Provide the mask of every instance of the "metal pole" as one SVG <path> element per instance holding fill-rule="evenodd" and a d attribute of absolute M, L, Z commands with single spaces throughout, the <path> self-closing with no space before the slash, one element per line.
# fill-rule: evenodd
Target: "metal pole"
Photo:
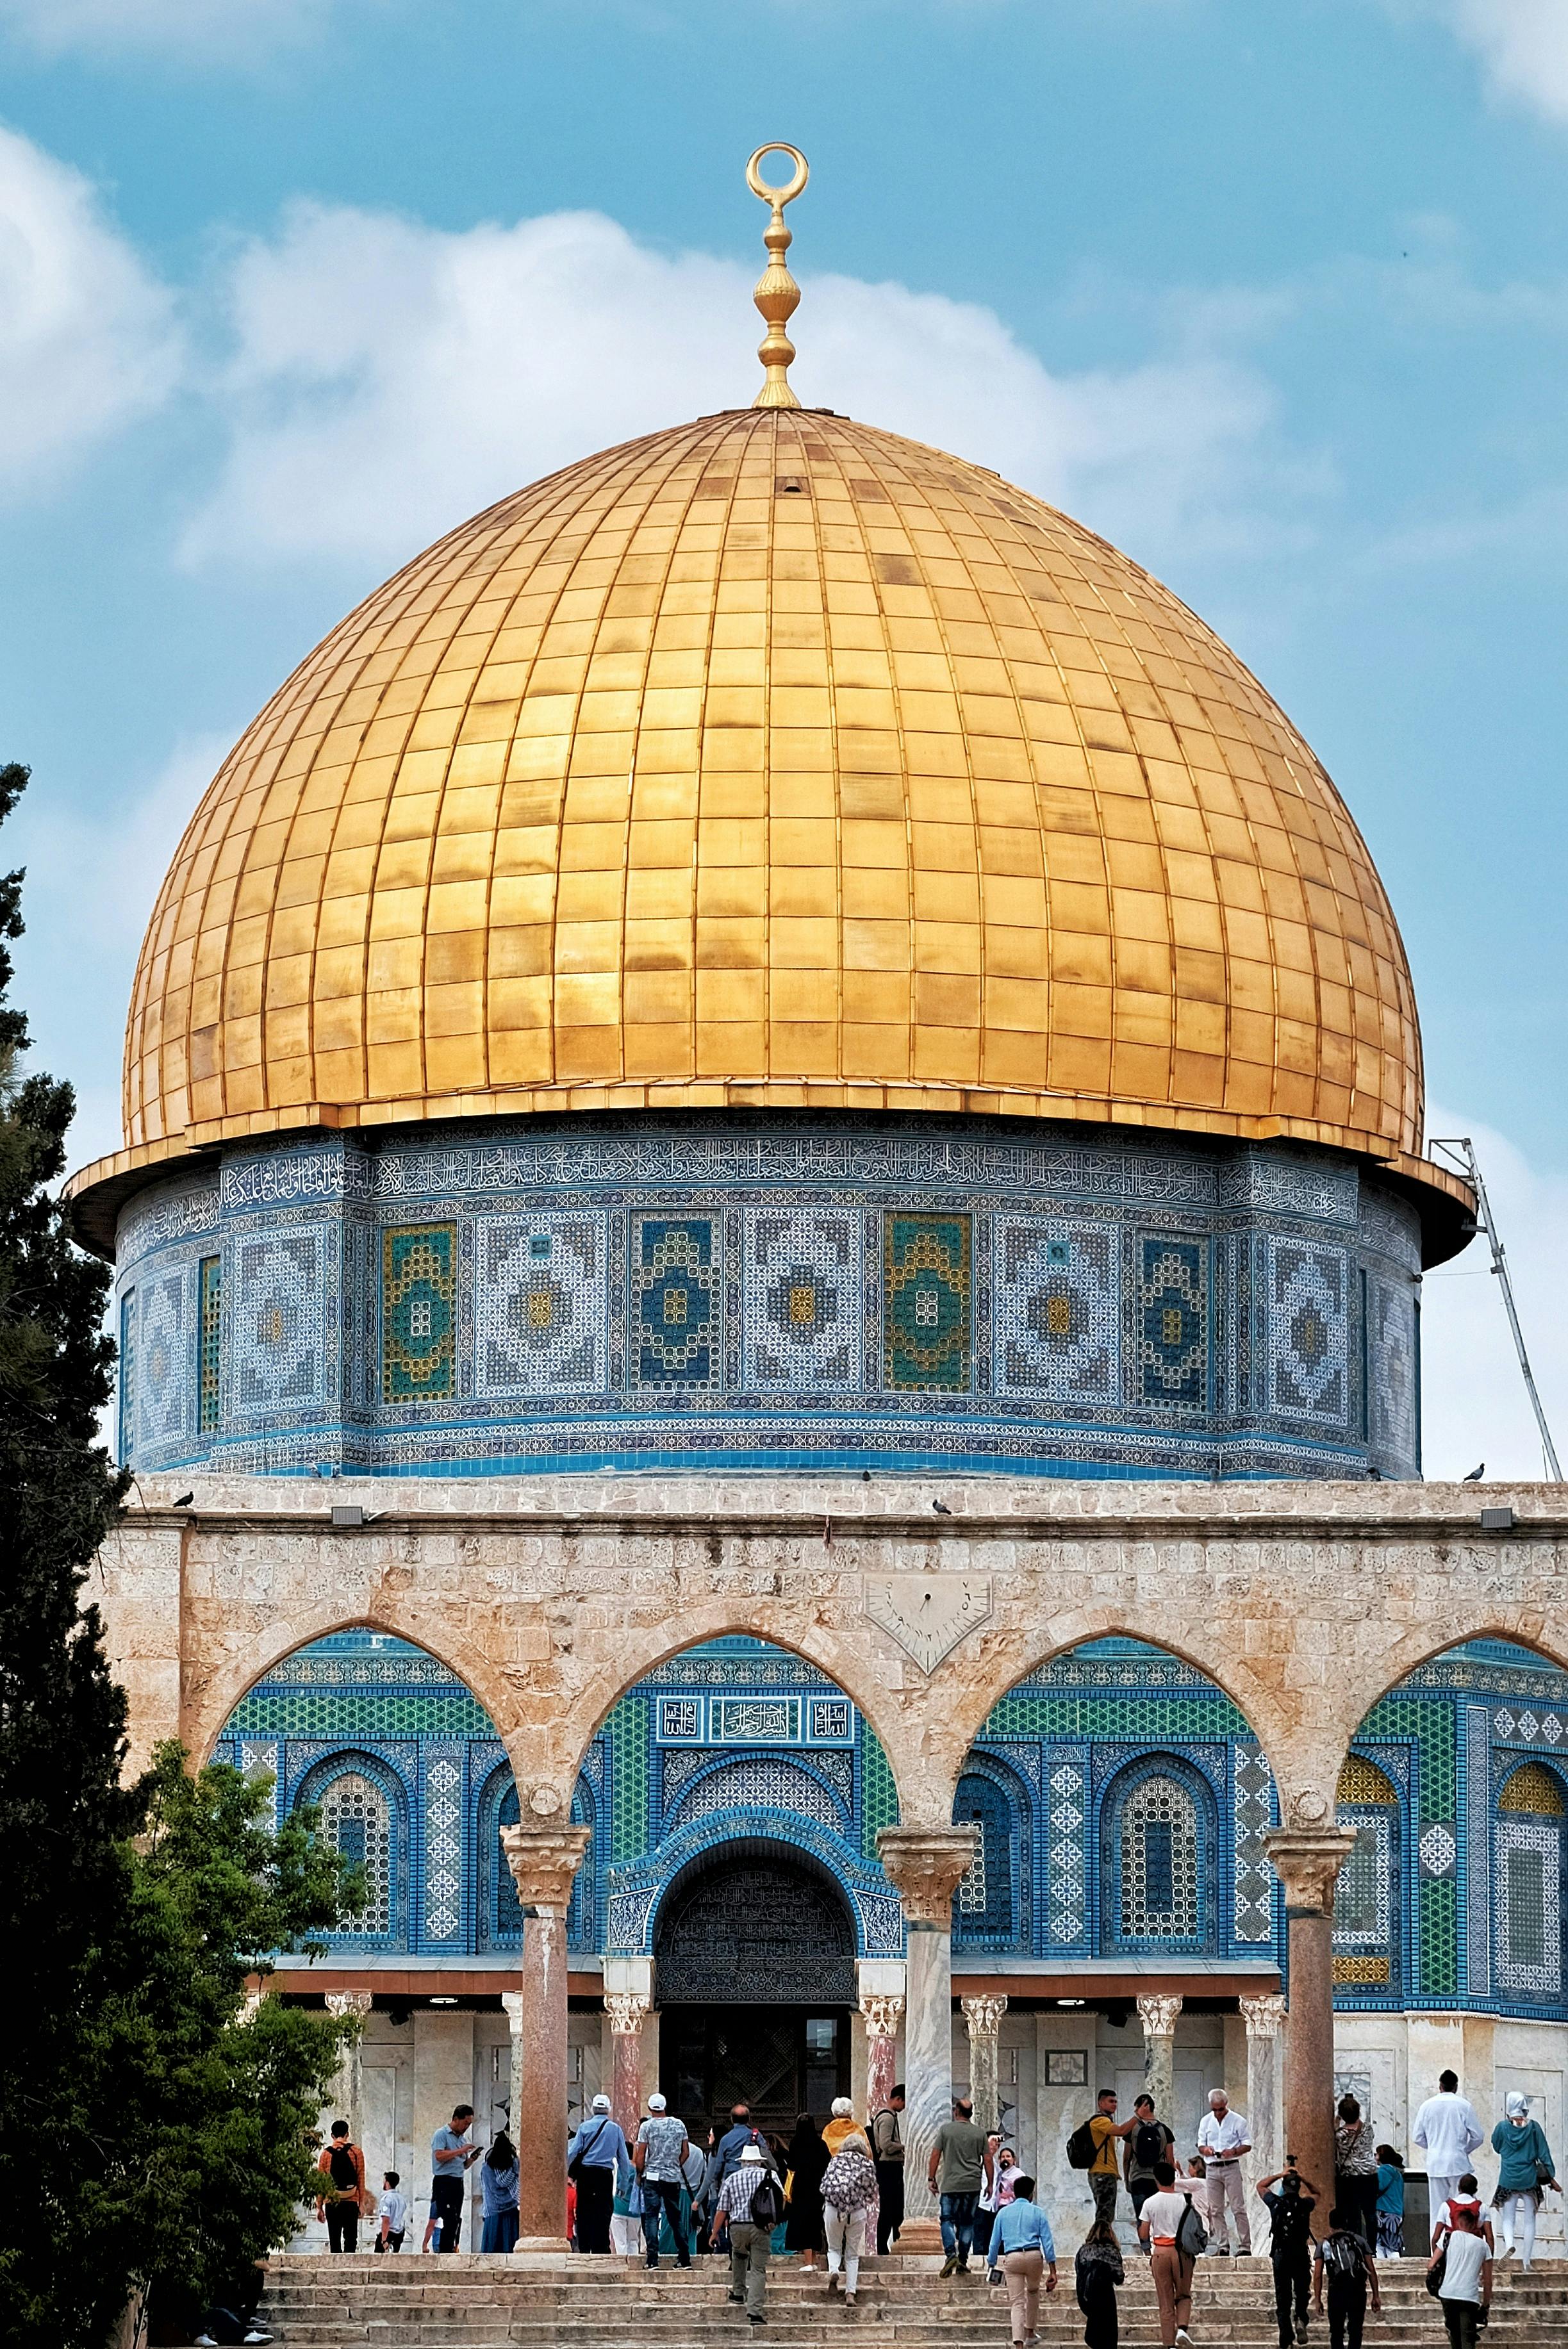
<path fill-rule="evenodd" d="M 1469 1136 L 1431 1143 L 1431 1147 L 1444 1149 L 1463 1160 L 1466 1175 L 1477 1195 L 1480 1226 L 1486 1233 L 1491 1255 L 1491 1272 L 1498 1278 L 1522 1375 L 1541 1437 L 1548 1475 L 1552 1481 L 1562 1482 L 1562 1471 L 1526 1350 L 1515 1303 L 1504 1249 L 1493 1217 L 1472 1140 Z"/>

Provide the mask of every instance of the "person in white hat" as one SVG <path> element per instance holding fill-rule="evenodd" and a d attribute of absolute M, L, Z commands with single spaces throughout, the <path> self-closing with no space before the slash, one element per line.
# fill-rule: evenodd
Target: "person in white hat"
<path fill-rule="evenodd" d="M 602 2094 L 594 2097 L 591 2108 L 573 2136 L 567 2152 L 567 2174 L 576 2188 L 576 2240 L 579 2252 L 608 2254 L 611 2208 L 618 2178 L 630 2178 L 629 2156 L 623 2133 L 611 2116 L 610 2099 Z"/>
<path fill-rule="evenodd" d="M 640 2125 L 631 2158 L 641 2179 L 643 2203 L 642 2222 L 648 2268 L 659 2267 L 661 2222 L 667 2216 L 680 2268 L 691 2266 L 690 2235 L 681 2220 L 683 2169 L 690 2146 L 683 2122 L 668 2115 L 666 2097 L 656 2092 L 648 2098 L 649 2115 Z"/>
<path fill-rule="evenodd" d="M 783 2189 L 764 2146 L 755 2142 L 742 2148 L 738 2162 L 720 2189 L 715 2233 L 727 2236 L 731 2252 L 730 2302 L 745 2305 L 751 2323 L 758 2327 L 765 2323 L 764 2308 L 766 2267 L 774 2230 L 784 2216 Z"/>

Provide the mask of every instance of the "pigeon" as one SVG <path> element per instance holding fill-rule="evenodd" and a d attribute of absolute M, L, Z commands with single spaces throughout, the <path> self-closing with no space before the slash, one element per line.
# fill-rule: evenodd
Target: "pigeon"
<path fill-rule="evenodd" d="M 1468 1474 L 1462 1481 L 1470 1482 L 1480 1481 L 1484 1475 L 1485 1464 L 1484 1461 L 1472 1471 Z"/>
<path fill-rule="evenodd" d="M 193 1501 L 193 1490 L 185 1493 L 174 1500 L 172 1506 L 178 1509 L 190 1506 Z"/>
<path fill-rule="evenodd" d="M 945 1516 L 950 1516 L 953 1513 L 939 1499 L 932 1499 L 932 1508 L 936 1513 Z"/>

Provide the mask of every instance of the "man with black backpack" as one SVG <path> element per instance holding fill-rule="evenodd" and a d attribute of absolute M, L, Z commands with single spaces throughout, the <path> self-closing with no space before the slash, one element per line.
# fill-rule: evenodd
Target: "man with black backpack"
<path fill-rule="evenodd" d="M 1158 2118 L 1153 2098 L 1147 2092 L 1135 2098 L 1132 2132 L 1125 2143 L 1124 2176 L 1133 2205 L 1140 2249 L 1147 2254 L 1149 2237 L 1141 2219 L 1144 2206 L 1157 2189 L 1156 2168 L 1162 2163 L 1174 2160 L 1175 2134 Z"/>
<path fill-rule="evenodd" d="M 714 2231 L 716 2239 L 727 2236 L 731 2253 L 730 2302 L 745 2305 L 751 2324 L 763 2325 L 766 2271 L 773 2233 L 784 2215 L 784 2189 L 761 2139 L 742 2147 L 737 2163 L 720 2189 Z"/>
<path fill-rule="evenodd" d="M 362 2150 L 351 2142 L 348 2121 L 339 2120 L 333 2123 L 329 2143 L 321 2153 L 317 2166 L 324 2181 L 317 2202 L 317 2219 L 325 2215 L 330 2252 L 354 2253 L 357 2250 L 358 2222 L 366 2202 L 365 2167 Z"/>
<path fill-rule="evenodd" d="M 1070 2168 L 1087 2171 L 1096 2219 L 1114 2225 L 1120 2170 L 1118 2141 L 1130 2138 L 1138 2124 L 1136 2118 L 1119 2124 L 1116 2119 L 1116 2092 L 1104 2087 L 1098 2092 L 1096 2112 L 1068 2137 L 1065 2151 Z"/>
<path fill-rule="evenodd" d="M 1259 2183 L 1257 2190 L 1268 2211 L 1271 2223 L 1271 2247 L 1280 2349 L 1293 2349 L 1293 2344 L 1306 2342 L 1313 2251 L 1312 2215 L 1315 2209 L 1316 2189 L 1297 2171 L 1294 2155 L 1286 2155 L 1286 2168 Z"/>
<path fill-rule="evenodd" d="M 1364 2325 L 1369 2286 L 1374 2312 L 1381 2312 L 1380 2292 L 1371 2250 L 1359 2228 L 1356 2211 L 1335 2209 L 1330 2214 L 1330 2232 L 1318 2248 L 1314 2274 L 1314 2311 L 1323 2312 L 1325 2279 L 1331 2349 L 1362 2349 Z"/>

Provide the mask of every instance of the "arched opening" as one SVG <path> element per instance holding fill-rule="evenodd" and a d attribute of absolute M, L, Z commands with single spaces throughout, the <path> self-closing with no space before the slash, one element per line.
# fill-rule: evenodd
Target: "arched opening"
<path fill-rule="evenodd" d="M 845 1893 L 823 1862 L 785 1843 L 750 1837 L 719 1844 L 694 1858 L 673 1878 L 659 1906 L 654 1939 L 654 1982 L 660 2013 L 661 2079 L 675 2111 L 720 2114 L 743 2099 L 764 2127 L 786 2127 L 801 2109 L 825 2115 L 833 2098 L 848 2086 L 848 2013 L 856 2002 L 857 1928 Z"/>

